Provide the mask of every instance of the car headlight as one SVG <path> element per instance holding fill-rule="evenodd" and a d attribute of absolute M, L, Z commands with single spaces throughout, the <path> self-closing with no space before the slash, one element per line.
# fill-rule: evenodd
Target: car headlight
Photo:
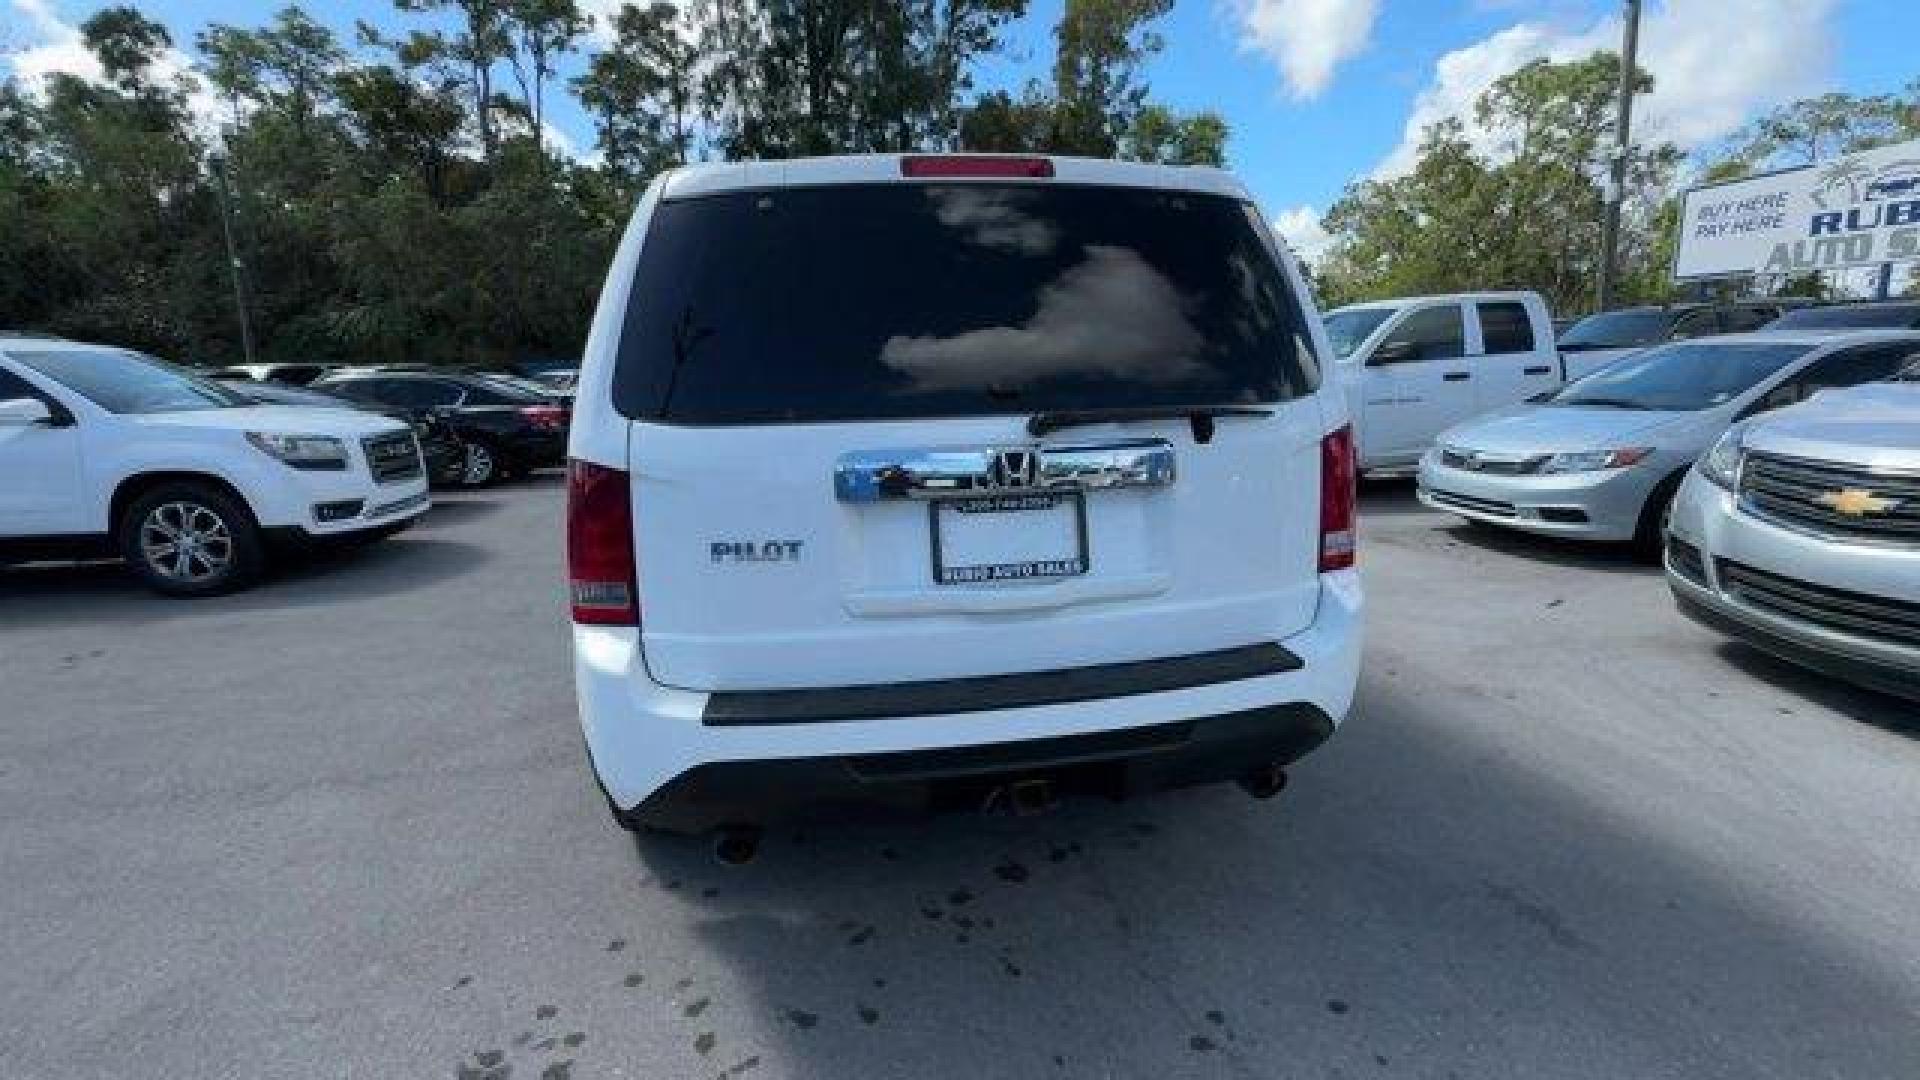
<path fill-rule="evenodd" d="M 1737 484 L 1743 451 L 1744 426 L 1735 426 L 1726 431 L 1698 462 L 1698 470 L 1703 477 L 1726 490 L 1733 491 Z"/>
<path fill-rule="evenodd" d="M 1653 447 L 1626 447 L 1606 450 L 1552 454 L 1543 464 L 1540 471 L 1548 474 L 1593 472 L 1626 468 L 1638 464 L 1653 452 Z"/>
<path fill-rule="evenodd" d="M 345 444 L 341 439 L 328 436 L 259 432 L 250 432 L 245 436 L 252 445 L 294 469 L 313 471 L 342 471 L 347 468 L 348 460 Z"/>

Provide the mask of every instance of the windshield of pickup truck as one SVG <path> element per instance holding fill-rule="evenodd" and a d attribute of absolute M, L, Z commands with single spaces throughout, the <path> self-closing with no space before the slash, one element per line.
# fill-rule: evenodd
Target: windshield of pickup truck
<path fill-rule="evenodd" d="M 52 349 L 9 353 L 15 359 L 114 414 L 148 414 L 238 407 L 253 404 L 250 399 L 183 369 L 142 354 L 116 349 Z"/>
<path fill-rule="evenodd" d="M 1566 387 L 1547 403 L 1551 405 L 1662 411 L 1697 411 L 1712 408 L 1733 400 L 1814 348 L 1805 343 L 1735 342 L 1706 340 L 1681 342 L 1652 349 L 1621 360 Z"/>
<path fill-rule="evenodd" d="M 1680 312 L 1668 309 L 1642 308 L 1599 313 L 1587 317 L 1574 324 L 1559 338 L 1558 347 L 1563 352 L 1640 347 L 1664 341 Z"/>
<path fill-rule="evenodd" d="M 1326 314 L 1323 321 L 1331 344 L 1338 359 L 1344 360 L 1350 357 L 1368 337 L 1395 313 L 1393 308 L 1339 309 Z"/>

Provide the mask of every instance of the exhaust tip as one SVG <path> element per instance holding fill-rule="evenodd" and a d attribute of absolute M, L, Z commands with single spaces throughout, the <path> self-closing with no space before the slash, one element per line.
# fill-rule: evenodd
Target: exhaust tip
<path fill-rule="evenodd" d="M 756 826 L 742 825 L 732 825 L 721 827 L 715 838 L 714 855 L 717 861 L 724 865 L 739 866 L 749 863 L 757 856 L 762 837 L 762 830 Z"/>
<path fill-rule="evenodd" d="M 1255 770 L 1243 776 L 1237 781 L 1240 787 L 1255 799 L 1264 800 L 1271 799 L 1285 789 L 1289 777 L 1282 765 L 1271 764 Z"/>

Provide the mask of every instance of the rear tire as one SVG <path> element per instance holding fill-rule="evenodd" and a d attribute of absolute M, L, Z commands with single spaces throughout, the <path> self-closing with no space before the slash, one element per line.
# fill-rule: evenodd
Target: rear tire
<path fill-rule="evenodd" d="M 116 527 L 116 540 L 122 556 L 142 582 L 155 591 L 168 596 L 210 596 L 242 590 L 258 582 L 264 568 L 264 546 L 259 527 L 247 506 L 221 488 L 203 482 L 166 483 L 141 495 L 127 507 Z"/>

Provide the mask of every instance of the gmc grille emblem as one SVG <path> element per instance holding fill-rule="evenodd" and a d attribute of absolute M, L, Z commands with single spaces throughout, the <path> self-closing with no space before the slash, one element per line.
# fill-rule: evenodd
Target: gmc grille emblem
<path fill-rule="evenodd" d="M 987 486 L 992 489 L 1001 490 L 1029 489 L 1038 486 L 1041 476 L 1040 456 L 1037 450 L 1027 449 L 1001 449 L 993 452 L 987 474 Z"/>

